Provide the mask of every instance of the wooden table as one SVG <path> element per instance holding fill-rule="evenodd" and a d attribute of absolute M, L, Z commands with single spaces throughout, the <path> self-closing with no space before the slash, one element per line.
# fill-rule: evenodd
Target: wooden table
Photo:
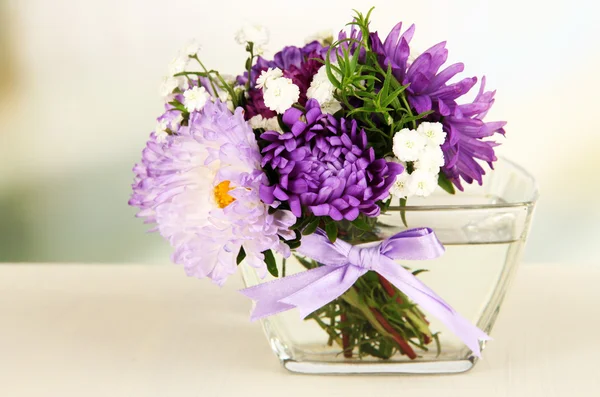
<path fill-rule="evenodd" d="M 484 359 L 470 373 L 444 376 L 312 376 L 291 374 L 282 369 L 266 342 L 259 325 L 248 322 L 249 302 L 234 290 L 242 286 L 237 278 L 221 289 L 207 281 L 187 278 L 178 266 L 25 264 L 0 265 L 0 397 L 38 396 L 66 397 L 219 396 L 227 397 L 248 396 L 270 397 L 315 396 L 341 397 L 362 396 L 435 396 L 505 396 L 552 397 L 600 396 L 600 267 L 581 267 L 541 265 L 522 265 L 492 335 L 495 339 L 486 349 Z"/>

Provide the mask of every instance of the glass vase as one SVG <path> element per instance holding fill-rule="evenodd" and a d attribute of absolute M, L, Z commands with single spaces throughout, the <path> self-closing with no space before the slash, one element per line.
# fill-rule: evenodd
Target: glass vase
<path fill-rule="evenodd" d="M 516 269 L 525 243 L 537 197 L 537 191 L 534 179 L 517 165 L 502 159 L 495 164 L 495 169 L 486 175 L 482 186 L 467 185 L 464 191 L 451 195 L 441 190 L 426 198 L 410 198 L 406 206 L 392 206 L 378 218 L 368 241 L 383 240 L 408 228 L 431 227 L 447 250 L 439 259 L 424 261 L 398 261 L 398 265 L 417 272 L 420 279 L 461 314 L 489 335 Z M 457 373 L 471 369 L 477 361 L 471 350 L 442 324 L 415 305 L 372 271 L 355 283 L 356 289 L 373 288 L 370 296 L 381 301 L 374 307 L 352 305 L 354 296 L 343 296 L 303 320 L 295 309 L 260 320 L 272 350 L 286 368 L 292 372 L 322 374 L 398 373 L 411 374 Z M 312 267 L 307 259 L 296 254 L 287 259 L 277 258 L 280 275 L 289 276 Z M 271 275 L 261 280 L 251 267 L 241 266 L 245 285 L 251 286 L 272 280 Z M 362 242 L 348 236 L 341 231 L 340 236 L 354 244 Z"/>

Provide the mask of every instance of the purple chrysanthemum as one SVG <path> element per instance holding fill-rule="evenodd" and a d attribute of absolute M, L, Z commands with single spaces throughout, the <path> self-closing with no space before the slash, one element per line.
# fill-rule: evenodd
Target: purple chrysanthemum
<path fill-rule="evenodd" d="M 184 265 L 189 276 L 208 277 L 221 284 L 237 269 L 236 257 L 241 248 L 245 250 L 247 263 L 259 269 L 262 274 L 266 274 L 263 251 L 272 249 L 287 256 L 291 251 L 279 238 L 292 239 L 296 235 L 289 228 L 297 221 L 290 211 L 279 210 L 271 214 L 268 207 L 259 198 L 259 188 L 268 181 L 260 166 L 261 157 L 254 134 L 244 119 L 243 110 L 239 107 L 233 114 L 226 105 L 217 100 L 207 102 L 203 110 L 192 112 L 187 123 L 160 141 L 154 132 L 142 154 L 142 162 L 134 166 L 135 178 L 130 204 L 141 209 L 138 215 L 156 223 L 160 233 L 174 247 L 173 262 Z"/>
<path fill-rule="evenodd" d="M 485 171 L 475 159 L 484 160 L 492 167 L 492 162 L 496 160 L 494 153 L 495 142 L 482 140 L 496 133 L 504 134 L 503 127 L 506 122 L 482 122 L 483 118 L 492 105 L 494 92 L 484 92 L 485 81 L 483 79 L 479 93 L 471 104 L 458 105 L 457 100 L 471 90 L 477 81 L 476 77 L 465 78 L 455 83 L 447 83 L 465 68 L 462 63 L 453 64 L 440 71 L 448 56 L 445 42 L 437 44 L 415 58 L 413 62 L 409 61 L 410 49 L 409 44 L 415 29 L 414 24 L 401 34 L 403 24 L 399 23 L 392 30 L 383 43 L 376 32 L 370 34 L 370 41 L 373 51 L 378 54 L 379 61 L 385 68 L 391 66 L 394 77 L 404 85 L 409 85 L 406 91 L 407 98 L 412 108 L 418 113 L 434 111 L 425 121 L 441 122 L 445 127 L 448 138 L 442 147 L 445 158 L 445 164 L 441 171 L 462 191 L 461 178 L 469 184 L 476 180 L 480 185 Z"/>
<path fill-rule="evenodd" d="M 262 133 L 261 138 L 270 143 L 262 150 L 263 156 L 262 165 L 270 167 L 278 174 L 279 180 L 273 186 L 262 186 L 260 193 L 264 202 L 287 201 L 294 215 L 300 217 L 304 210 L 317 216 L 328 216 L 337 221 L 344 219 L 353 220 L 361 213 L 371 217 L 379 215 L 380 209 L 376 203 L 388 196 L 389 190 L 398 175 L 403 171 L 403 167 L 399 164 L 381 159 L 376 159 L 373 148 L 367 147 L 367 137 L 364 130 L 359 130 L 356 121 L 339 120 L 330 115 L 322 113 L 318 101 L 310 99 L 307 103 L 305 113 L 292 107 L 283 116 L 283 122 L 289 127 L 291 132 L 281 133 L 273 131 Z"/>

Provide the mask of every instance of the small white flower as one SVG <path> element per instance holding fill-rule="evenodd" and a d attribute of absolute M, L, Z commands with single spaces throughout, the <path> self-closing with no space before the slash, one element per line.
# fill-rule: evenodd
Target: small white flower
<path fill-rule="evenodd" d="M 168 74 L 171 76 L 184 71 L 187 65 L 189 60 L 187 56 L 178 56 L 172 60 L 169 64 L 168 70 Z"/>
<path fill-rule="evenodd" d="M 267 86 L 263 88 L 263 96 L 265 105 L 270 109 L 280 114 L 284 113 L 287 110 L 299 99 L 300 91 L 299 87 L 294 84 L 291 79 L 282 77 L 280 78 L 270 80 Z"/>
<path fill-rule="evenodd" d="M 440 146 L 444 143 L 447 135 L 443 130 L 443 125 L 437 122 L 433 123 L 429 122 L 423 122 L 417 127 L 417 132 L 427 138 L 428 142 L 434 145 Z"/>
<path fill-rule="evenodd" d="M 283 77 L 283 73 L 281 69 L 277 68 L 269 68 L 265 71 L 262 71 L 260 75 L 256 81 L 256 87 L 260 89 L 266 88 L 270 80 L 274 80 Z"/>
<path fill-rule="evenodd" d="M 189 57 L 196 56 L 201 49 L 201 45 L 195 40 L 192 40 L 192 41 L 188 43 L 184 49 L 184 54 L 185 54 Z"/>
<path fill-rule="evenodd" d="M 184 105 L 189 112 L 197 111 L 202 109 L 206 103 L 211 97 L 204 87 L 196 86 L 184 92 Z"/>
<path fill-rule="evenodd" d="M 236 32 L 235 39 L 238 44 L 244 45 L 250 42 L 254 44 L 255 51 L 258 55 L 263 52 L 266 45 L 269 41 L 269 33 L 267 29 L 263 26 L 257 25 L 253 25 L 245 24 L 241 29 Z"/>
<path fill-rule="evenodd" d="M 180 111 L 178 115 L 178 116 L 170 122 L 170 127 L 171 131 L 177 131 L 181 125 L 181 123 L 183 120 L 183 116 Z"/>
<path fill-rule="evenodd" d="M 317 100 L 321 106 L 321 110 L 325 113 L 333 114 L 342 108 L 339 102 L 334 97 L 335 87 L 330 80 L 327 74 L 326 66 L 324 64 L 314 76 L 310 86 L 307 91 L 307 98 Z"/>
<path fill-rule="evenodd" d="M 226 104 L 228 109 L 233 112 L 234 110 L 233 101 L 231 95 L 225 90 L 219 90 L 217 94 L 218 99 L 222 102 Z"/>
<path fill-rule="evenodd" d="M 179 86 L 180 82 L 178 78 L 174 77 L 165 77 L 162 82 L 161 84 L 160 91 L 160 95 L 164 97 L 167 97 L 172 94 L 175 89 Z"/>
<path fill-rule="evenodd" d="M 418 160 L 414 164 L 415 169 L 422 170 L 435 174 L 439 173 L 440 168 L 445 164 L 444 154 L 440 146 L 436 145 L 432 145 L 428 143 L 423 150 L 420 155 Z"/>
<path fill-rule="evenodd" d="M 268 118 L 264 119 L 262 115 L 254 115 L 249 121 L 251 128 L 256 129 L 261 128 L 267 131 L 273 131 L 282 132 L 278 122 L 277 117 Z"/>
<path fill-rule="evenodd" d="M 406 198 L 411 196 L 415 193 L 411 190 L 413 185 L 410 183 L 411 179 L 411 175 L 405 171 L 398 175 L 397 175 L 396 179 L 394 183 L 390 189 L 390 194 L 397 198 Z"/>
<path fill-rule="evenodd" d="M 410 174 L 409 189 L 415 195 L 423 197 L 429 196 L 433 192 L 437 186 L 437 182 L 438 178 L 437 174 L 435 174 L 422 170 L 415 170 Z"/>
<path fill-rule="evenodd" d="M 393 140 L 393 152 L 396 156 L 396 157 L 402 161 L 417 161 L 427 142 L 424 136 L 420 135 L 417 131 L 405 128 L 395 133 Z"/>
<path fill-rule="evenodd" d="M 159 144 L 165 141 L 168 135 L 167 131 L 166 130 L 168 126 L 167 123 L 168 122 L 164 119 L 159 119 L 156 124 L 155 131 L 156 140 Z"/>
<path fill-rule="evenodd" d="M 329 29 L 325 29 L 317 32 L 313 35 L 309 36 L 305 39 L 305 44 L 308 44 L 314 41 L 317 41 L 323 45 L 328 43 L 330 44 L 334 41 L 333 38 L 333 31 Z"/>

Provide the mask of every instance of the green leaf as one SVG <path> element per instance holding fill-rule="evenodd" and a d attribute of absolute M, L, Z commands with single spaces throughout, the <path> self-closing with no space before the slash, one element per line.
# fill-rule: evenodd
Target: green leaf
<path fill-rule="evenodd" d="M 451 181 L 446 177 L 446 175 L 441 172 L 440 171 L 438 178 L 438 185 L 444 190 L 450 194 L 454 194 L 456 193 L 455 188 Z"/>
<path fill-rule="evenodd" d="M 405 198 L 401 198 L 400 201 L 400 207 L 402 207 L 402 208 L 400 211 L 401 219 L 405 227 L 408 227 L 406 217 L 406 212 L 403 208 L 406 207 L 407 201 L 407 199 Z"/>
<path fill-rule="evenodd" d="M 265 262 L 267 266 L 267 269 L 269 272 L 273 277 L 278 277 L 278 271 L 275 258 L 271 250 L 268 250 L 263 252 L 265 258 Z"/>
<path fill-rule="evenodd" d="M 302 235 L 309 235 L 315 232 L 318 226 L 320 221 L 319 218 L 314 218 L 302 231 Z"/>
<path fill-rule="evenodd" d="M 238 265 L 245 259 L 246 255 L 245 251 L 243 247 L 241 247 L 236 259 L 236 264 Z"/>
<path fill-rule="evenodd" d="M 172 101 L 168 103 L 178 110 L 182 111 L 183 112 L 187 112 L 187 110 L 183 104 L 178 101 Z"/>
<path fill-rule="evenodd" d="M 337 224 L 336 222 L 330 222 L 326 224 L 326 233 L 329 240 L 333 243 L 336 241 L 338 233 L 338 229 Z"/>
<path fill-rule="evenodd" d="M 418 269 L 414 271 L 411 273 L 415 276 L 416 276 L 421 273 L 430 271 L 427 269 Z"/>
<path fill-rule="evenodd" d="M 351 222 L 353 226 L 363 231 L 371 231 L 372 227 L 361 217 L 357 217 L 354 221 Z"/>

